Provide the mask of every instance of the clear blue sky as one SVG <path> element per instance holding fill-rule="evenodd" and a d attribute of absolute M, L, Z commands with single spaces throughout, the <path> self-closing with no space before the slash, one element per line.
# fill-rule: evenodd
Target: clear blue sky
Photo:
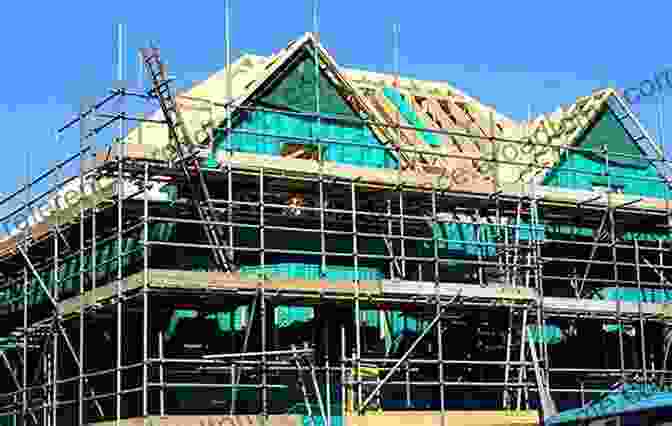
<path fill-rule="evenodd" d="M 663 45 L 669 38 L 671 5 L 663 1 L 614 2 L 596 1 L 535 2 L 529 1 L 423 1 L 403 2 L 351 0 L 321 0 L 320 17 L 321 40 L 340 65 L 378 71 L 393 71 L 393 23 L 401 24 L 401 73 L 415 78 L 447 81 L 515 119 L 526 119 L 530 104 L 534 113 L 547 112 L 603 86 L 627 87 L 636 86 L 672 61 Z M 128 79 L 138 80 L 137 49 L 155 39 L 181 87 L 203 79 L 224 66 L 224 0 L 220 0 L 87 2 L 66 0 L 59 2 L 5 2 L 0 37 L 3 41 L 5 59 L 0 70 L 0 115 L 6 142 L 0 161 L 0 193 L 12 192 L 26 172 L 26 154 L 30 152 L 30 171 L 33 176 L 77 148 L 75 138 L 57 143 L 53 133 L 77 110 L 82 96 L 103 96 L 116 76 L 116 26 L 122 22 L 127 28 L 126 64 Z M 290 40 L 312 29 L 312 0 L 231 0 L 233 24 L 231 30 L 234 59 L 241 51 L 265 56 L 282 48 Z M 655 104 L 639 107 L 649 132 L 656 134 Z M 667 110 L 668 127 L 672 129 L 672 118 Z"/>

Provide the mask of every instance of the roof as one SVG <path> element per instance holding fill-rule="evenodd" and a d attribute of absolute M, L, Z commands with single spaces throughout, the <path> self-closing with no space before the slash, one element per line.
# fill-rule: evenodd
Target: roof
<path fill-rule="evenodd" d="M 577 99 L 573 104 L 558 108 L 555 112 L 542 115 L 528 122 L 517 122 L 445 82 L 425 81 L 398 76 L 339 67 L 331 55 L 310 32 L 297 39 L 289 42 L 286 47 L 268 57 L 245 54 L 226 69 L 221 70 L 202 82 L 178 94 L 182 119 L 196 142 L 207 140 L 207 128 L 226 119 L 226 109 L 221 106 L 229 100 L 234 107 L 240 106 L 287 64 L 296 52 L 305 46 L 316 46 L 320 59 L 320 65 L 334 84 L 338 84 L 348 94 L 348 101 L 352 107 L 374 121 L 428 129 L 424 131 L 400 129 L 398 138 L 400 146 L 427 152 L 436 152 L 447 156 L 439 160 L 439 156 L 407 154 L 401 156 L 406 167 L 421 163 L 421 167 L 411 167 L 410 173 L 417 173 L 418 182 L 432 183 L 437 175 L 444 176 L 447 171 L 464 170 L 473 178 L 463 185 L 452 185 L 452 190 L 489 193 L 501 190 L 508 194 L 531 193 L 530 182 L 541 183 L 545 170 L 559 161 L 559 150 L 550 150 L 542 156 L 534 152 L 524 153 L 520 150 L 515 161 L 521 163 L 543 163 L 546 167 L 532 167 L 498 162 L 495 173 L 483 173 L 482 167 L 495 151 L 506 151 L 506 144 L 519 145 L 521 140 L 533 138 L 535 142 L 545 142 L 555 147 L 570 146 L 578 142 L 582 133 L 597 121 L 612 100 L 629 111 L 620 94 L 612 89 L 603 89 Z M 129 132 L 125 140 L 126 144 L 143 145 L 143 151 L 158 151 L 169 144 L 168 128 L 160 123 L 144 122 Z M 643 136 L 636 138 L 637 143 L 648 156 L 662 155 L 660 150 L 632 114 L 628 114 L 632 127 L 640 129 Z M 397 129 L 380 126 L 370 126 L 381 143 L 388 145 L 397 144 Z M 560 121 L 575 123 L 540 139 L 537 135 L 545 135 L 544 128 L 556 128 Z M 672 170 L 666 165 L 657 165 L 661 176 L 672 182 Z M 288 159 L 273 163 L 292 167 L 311 160 Z M 394 180 L 394 173 L 379 171 L 382 181 Z M 561 197 L 578 200 L 580 191 L 570 191 Z M 646 199 L 635 203 L 647 203 L 659 209 L 660 201 Z M 162 114 L 159 109 L 148 118 L 160 119 Z M 241 161 L 255 161 L 248 154 Z M 348 173 L 362 173 L 351 166 Z M 545 188 L 554 193 L 561 189 Z"/>
<path fill-rule="evenodd" d="M 182 116 L 191 132 L 203 141 L 205 133 L 199 131 L 205 122 L 221 122 L 226 118 L 224 107 L 210 108 L 208 101 L 223 102 L 230 96 L 234 106 L 241 106 L 261 87 L 284 67 L 293 55 L 305 46 L 317 46 L 321 64 L 335 83 L 341 85 L 352 97 L 353 106 L 374 120 L 391 124 L 399 123 L 403 126 L 425 128 L 431 131 L 447 131 L 481 138 L 468 138 L 446 134 L 400 130 L 400 145 L 421 151 L 439 152 L 447 156 L 440 160 L 429 160 L 419 155 L 408 156 L 443 169 L 463 168 L 472 173 L 474 190 L 492 181 L 526 183 L 533 180 L 540 185 L 545 171 L 560 160 L 560 149 L 549 150 L 541 156 L 533 150 L 528 154 L 518 152 L 515 163 L 540 163 L 544 166 L 534 167 L 521 164 L 498 164 L 495 176 L 484 176 L 479 170 L 481 163 L 473 160 L 487 160 L 489 154 L 497 150 L 501 153 L 503 144 L 517 145 L 518 141 L 531 139 L 536 143 L 546 143 L 554 147 L 570 146 L 576 143 L 583 131 L 591 126 L 605 110 L 611 98 L 621 98 L 615 89 L 603 89 L 577 99 L 573 104 L 561 107 L 549 114 L 543 114 L 528 122 L 516 122 L 445 82 L 425 81 L 393 75 L 339 67 L 335 60 L 310 32 L 297 39 L 289 42 L 286 47 L 268 57 L 245 54 L 230 66 L 231 85 L 227 85 L 227 70 L 223 69 L 178 96 L 182 107 Z M 162 146 L 168 142 L 168 132 L 164 126 L 145 122 L 141 127 L 142 131 L 132 130 L 126 142 Z M 391 144 L 395 138 L 390 129 L 378 126 L 372 129 L 383 144 Z M 653 154 L 661 152 L 648 136 L 638 141 L 644 152 Z M 549 132 L 544 129 L 557 129 L 561 120 L 566 124 L 560 132 Z M 665 177 L 672 176 L 669 169 L 660 172 Z M 494 142 L 498 148 L 493 147 L 490 137 L 502 138 Z M 161 118 L 159 110 L 153 118 Z"/>

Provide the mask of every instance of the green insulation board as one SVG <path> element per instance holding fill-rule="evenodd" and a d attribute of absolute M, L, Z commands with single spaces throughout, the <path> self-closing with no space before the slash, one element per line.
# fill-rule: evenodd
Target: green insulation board
<path fill-rule="evenodd" d="M 432 225 L 434 238 L 438 239 L 439 255 L 446 251 L 456 255 L 461 254 L 468 256 L 475 256 L 479 255 L 489 257 L 496 255 L 496 249 L 495 244 L 499 236 L 498 231 L 496 226 L 486 225 L 481 225 L 479 231 L 478 226 L 474 224 L 454 223 L 440 223 Z M 433 244 L 429 243 L 423 244 L 429 249 L 433 248 Z"/>
<path fill-rule="evenodd" d="M 593 297 L 593 299 L 615 301 L 617 300 L 629 302 L 660 303 L 668 303 L 672 302 L 672 291 L 661 289 L 643 288 L 640 290 L 636 288 L 625 288 L 607 287 L 599 290 Z"/>
<path fill-rule="evenodd" d="M 415 332 L 419 331 L 417 318 L 400 311 L 387 311 L 387 319 L 392 329 L 392 337 L 395 338 L 401 334 L 404 330 Z M 312 307 L 286 306 L 281 307 L 283 314 L 277 318 L 281 321 L 276 320 L 276 325 L 281 326 L 289 325 L 294 322 L 306 322 L 314 319 L 314 311 Z M 361 310 L 361 323 L 366 327 L 381 328 L 381 311 L 377 310 Z M 384 325 L 386 329 L 388 325 Z"/>
<path fill-rule="evenodd" d="M 603 327 L 603 331 L 607 333 L 614 333 L 623 332 L 626 336 L 631 329 L 632 331 L 632 326 L 628 325 L 610 324 L 604 324 Z"/>
<path fill-rule="evenodd" d="M 319 256 L 321 251 L 321 242 L 318 234 L 314 232 L 286 231 L 269 230 L 265 232 L 265 244 L 267 248 L 307 252 Z M 386 255 L 387 251 L 384 239 L 372 237 L 360 237 L 358 240 L 358 249 L 360 254 L 375 255 Z M 327 251 L 338 253 L 352 253 L 353 249 L 353 240 L 351 236 L 340 235 L 328 236 L 326 243 L 327 247 Z M 244 247 L 260 247 L 259 233 L 258 229 L 248 228 L 239 228 L 234 231 L 235 242 Z"/>
<path fill-rule="evenodd" d="M 553 239 L 574 238 L 594 238 L 593 228 L 572 225 L 558 224 L 545 224 L 545 230 L 546 236 Z M 672 233 L 668 231 L 663 231 L 656 230 L 652 231 L 624 231 L 621 237 L 624 241 L 649 241 L 653 242 L 662 241 L 668 241 L 672 240 Z"/>
<path fill-rule="evenodd" d="M 392 331 L 392 337 L 399 336 L 403 330 L 408 330 L 414 332 L 420 332 L 418 320 L 413 316 L 407 314 L 401 311 L 387 311 L 387 317 L 386 322 L 389 321 Z M 362 319 L 367 326 L 379 328 L 381 324 L 381 319 L 380 311 L 376 310 L 362 310 Z M 387 330 L 387 325 L 384 326 Z"/>
<path fill-rule="evenodd" d="M 285 328 L 283 327 L 288 327 L 295 323 L 302 323 L 310 321 L 314 319 L 314 310 L 312 307 L 294 306 L 277 306 L 274 311 L 275 315 L 274 323 L 276 327 Z"/>
<path fill-rule="evenodd" d="M 324 279 L 338 281 L 371 280 L 371 281 L 384 279 L 384 274 L 379 270 L 375 268 L 358 267 L 357 274 L 353 266 L 329 266 L 322 268 L 319 264 L 301 263 L 279 263 L 261 266 L 242 266 L 239 271 L 242 277 L 247 278 L 256 278 L 263 276 L 269 279 L 294 279 L 315 280 Z"/>
<path fill-rule="evenodd" d="M 211 313 L 206 315 L 206 319 L 217 321 L 218 329 L 220 333 L 226 333 L 232 331 L 239 331 L 243 329 L 245 319 L 249 314 L 249 306 L 239 306 L 231 311 Z M 198 311 L 183 309 L 174 310 L 165 333 L 166 337 L 170 338 L 174 337 L 178 323 L 184 319 L 192 319 L 198 317 Z"/>
<path fill-rule="evenodd" d="M 504 241 L 504 232 L 509 232 L 509 238 L 513 240 L 517 234 L 520 241 L 539 240 L 544 240 L 544 225 L 532 225 L 528 223 L 523 223 L 514 228 L 508 228 L 494 224 L 446 223 L 432 224 L 433 236 L 438 240 L 439 256 L 448 257 L 452 256 L 459 257 L 463 256 L 470 257 L 478 256 L 489 257 L 496 257 L 496 243 Z M 428 255 L 432 256 L 433 244 L 426 241 L 423 245 L 422 255 Z"/>
<path fill-rule="evenodd" d="M 544 342 L 551 345 L 556 344 L 561 342 L 563 338 L 563 334 L 561 329 L 557 326 L 553 325 L 548 325 L 541 327 L 535 325 L 531 325 L 527 327 L 527 336 L 530 341 L 536 343 Z"/>
<path fill-rule="evenodd" d="M 159 192 L 166 194 L 170 201 L 170 203 L 175 203 L 173 202 L 177 200 L 178 190 L 176 185 L 169 184 L 165 185 L 159 189 Z"/>
<path fill-rule="evenodd" d="M 438 241 L 439 255 L 444 258 L 455 257 L 469 257 L 481 255 L 487 257 L 496 256 L 496 243 L 503 241 L 504 228 L 494 224 L 480 224 L 443 223 L 432 225 L 428 239 L 434 238 Z M 292 251 L 301 251 L 318 257 L 321 251 L 321 240 L 315 233 L 303 232 L 267 231 L 265 235 L 265 242 L 268 248 Z M 365 255 L 388 255 L 384 238 L 366 237 L 359 237 L 358 242 L 358 253 Z M 329 236 L 326 243 L 327 251 L 337 253 L 353 253 L 353 242 L 351 236 Z M 259 247 L 259 231 L 249 228 L 240 228 L 235 231 L 235 240 L 243 246 Z M 544 225 L 537 225 L 521 224 L 516 231 L 521 242 L 531 238 L 540 240 L 544 238 Z M 433 243 L 428 241 L 407 241 L 405 246 L 409 254 L 426 257 L 433 257 Z M 305 274 L 316 276 L 321 272 L 314 265 L 311 270 L 307 267 Z M 513 238 L 513 234 L 509 231 L 509 238 Z"/>
<path fill-rule="evenodd" d="M 314 59 L 314 49 L 305 48 L 298 55 L 286 71 L 285 75 L 275 86 L 268 89 L 259 98 L 259 102 L 278 109 L 287 109 L 299 112 L 309 113 L 317 111 L 317 96 L 319 92 L 319 112 L 328 116 L 339 116 L 357 119 L 357 115 L 344 100 L 340 88 L 324 75 L 324 71 L 317 68 Z"/>
<path fill-rule="evenodd" d="M 79 289 L 81 257 L 77 254 L 59 260 L 58 283 L 59 292 L 63 295 L 78 293 Z M 119 248 L 117 239 L 111 239 L 96 244 L 96 272 L 116 277 L 118 268 Z M 123 238 L 121 248 L 122 258 L 121 262 L 122 268 L 122 273 L 126 273 L 130 265 L 141 260 L 143 252 L 142 240 L 135 238 Z M 170 241 L 175 235 L 176 223 L 155 223 L 149 225 L 149 239 L 153 241 Z M 23 304 L 23 286 L 15 286 L 0 293 L 0 305 Z M 28 304 L 35 305 L 47 302 L 47 298 L 37 279 L 33 278 L 28 287 Z M 38 272 L 47 288 L 51 291 L 56 284 L 53 269 Z M 84 257 L 84 270 L 88 272 L 93 267 L 92 257 L 88 252 Z"/>
<path fill-rule="evenodd" d="M 393 103 L 410 127 L 425 129 L 429 129 L 422 120 L 416 113 L 413 108 L 409 105 L 399 91 L 393 88 L 385 87 L 383 91 L 384 96 L 391 102 Z M 441 146 L 441 141 L 437 135 L 431 132 L 426 132 L 418 131 L 417 134 L 428 144 L 432 146 Z"/>
<path fill-rule="evenodd" d="M 280 328 L 288 327 L 295 323 L 305 323 L 315 319 L 315 312 L 313 307 L 280 305 L 274 308 L 274 326 Z M 233 311 L 207 313 L 206 319 L 217 321 L 219 332 L 224 333 L 232 331 L 241 331 L 250 312 L 250 307 L 245 305 L 236 307 Z M 400 311 L 390 311 L 387 316 L 392 329 L 392 336 L 396 337 L 404 330 L 419 332 L 417 319 Z M 192 319 L 198 317 L 198 311 L 186 309 L 175 309 L 171 317 L 165 334 L 168 339 L 174 337 L 179 323 L 184 319 Z M 365 326 L 377 328 L 381 326 L 379 310 L 362 310 L 361 319 Z"/>
<path fill-rule="evenodd" d="M 220 131 L 215 139 L 213 152 L 206 166 L 216 165 L 217 151 L 230 149 L 238 152 L 279 156 L 288 145 L 303 145 L 305 151 L 314 149 L 316 139 L 331 141 L 322 143 L 324 160 L 338 163 L 370 168 L 397 168 L 397 161 L 384 147 L 369 128 L 346 102 L 335 85 L 321 73 L 319 79 L 320 113 L 334 118 L 322 118 L 318 124 L 316 119 L 305 115 L 293 115 L 289 113 L 312 113 L 316 110 L 315 72 L 314 61 L 307 51 L 301 59 L 294 64 L 276 86 L 268 88 L 266 93 L 256 98 L 252 103 L 263 107 L 284 110 L 288 113 L 279 112 L 242 110 L 237 112 L 233 120 L 234 131 L 227 137 L 231 147 L 226 147 L 227 135 Z M 346 117 L 347 121 L 334 119 Z"/>
<path fill-rule="evenodd" d="M 558 165 L 544 177 L 544 185 L 560 187 L 571 189 L 592 191 L 600 188 L 616 190 L 629 195 L 638 195 L 666 199 L 670 199 L 670 188 L 660 180 L 659 171 L 654 163 L 646 159 L 643 151 L 618 122 L 612 111 L 607 109 L 594 127 L 582 137 L 578 144 L 578 148 L 593 152 L 568 151 L 562 154 Z M 603 146 L 607 146 L 607 152 L 602 151 Z"/>

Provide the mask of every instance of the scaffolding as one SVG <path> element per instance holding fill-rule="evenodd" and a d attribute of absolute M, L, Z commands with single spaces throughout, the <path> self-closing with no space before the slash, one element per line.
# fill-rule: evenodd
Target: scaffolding
<path fill-rule="evenodd" d="M 669 241 L 624 239 L 626 230 L 643 224 L 662 233 L 669 231 L 669 196 L 664 201 L 667 208 L 650 208 L 610 191 L 570 202 L 548 196 L 534 181 L 517 195 L 494 184 L 490 192 L 459 191 L 416 166 L 451 156 L 390 143 L 380 149 L 397 159 L 396 177 L 385 183 L 364 173 L 348 175 L 329 165 L 321 147 L 343 141 L 241 130 L 233 124 L 233 110 L 276 112 L 308 118 L 317 130 L 325 120 L 342 120 L 320 112 L 320 51 L 314 47 L 316 112 L 310 115 L 240 103 L 228 93 L 224 104 L 202 99 L 211 108 L 225 111 L 215 132 L 226 136 L 222 163 L 203 167 L 212 156 L 214 140 L 192 141 L 186 153 L 174 96 L 154 49 L 146 54 L 154 87 L 146 92 L 121 88 L 89 106 L 60 130 L 80 129 L 80 151 L 0 201 L 0 205 L 24 198 L 2 221 L 33 211 L 35 204 L 74 181 L 84 195 L 87 178 L 103 182 L 111 189 L 102 201 L 76 208 L 76 217 L 28 228 L 2 243 L 3 314 L 7 319 L 0 353 L 8 375 L 0 398 L 3 414 L 16 417 L 18 424 L 80 424 L 185 412 L 176 401 L 176 390 L 219 390 L 230 398 L 199 411 L 268 416 L 291 411 L 273 392 L 287 391 L 313 422 L 334 425 L 339 416 L 364 414 L 374 401 L 384 406 L 391 395 L 405 395 L 399 407 L 422 409 L 424 400 L 445 419 L 457 394 L 469 395 L 491 409 L 520 410 L 540 408 L 539 399 L 577 400 L 604 392 L 616 380 L 669 384 L 670 376 L 664 342 L 672 314 L 658 301 L 593 298 L 600 288 L 668 291 Z M 226 348 L 194 348 L 195 355 L 169 355 L 165 323 L 175 309 L 232 313 L 239 306 L 249 306 L 242 337 L 232 332 Z M 244 162 L 231 141 L 237 133 L 317 145 L 316 158 L 303 169 L 278 156 Z M 284 306 L 312 306 L 318 313 L 308 338 L 316 348 L 308 365 L 301 365 L 297 341 L 281 341 L 272 313 Z M 167 161 L 150 158 L 140 147 L 122 143 L 129 122 L 167 125 L 178 156 Z M 379 311 L 379 328 L 390 328 L 393 312 L 403 311 L 419 325 L 402 351 L 378 350 L 379 339 L 368 332 L 365 311 Z M 374 121 L 369 116 L 356 121 L 400 138 L 404 132 L 443 135 L 489 143 L 534 144 L 528 140 L 503 139 L 490 132 L 469 134 Z M 552 324 L 562 324 L 566 334 L 585 344 L 602 335 L 605 353 L 582 360 L 552 346 Z M 318 278 L 279 277 L 269 260 L 281 256 L 313 256 L 319 258 Z M 161 103 L 164 120 L 139 118 L 121 110 L 111 114 L 106 108 L 123 98 Z M 592 229 L 591 238 L 535 237 L 546 226 L 576 226 Z M 474 225 L 474 241 L 455 240 L 432 233 L 446 222 Z M 46 192 L 34 195 L 36 185 L 78 161 L 79 177 L 61 178 Z M 118 124 L 120 138 L 101 151 L 90 139 Z M 281 246 L 286 237 L 319 239 L 318 247 L 300 250 Z M 314 416 L 307 395 L 303 372 L 308 373 L 319 402 L 319 416 Z M 615 96 L 609 107 L 622 112 L 617 121 L 637 123 L 627 106 Z M 480 157 L 480 161 L 550 170 L 548 165 Z M 352 278 L 329 279 L 327 271 L 351 262 Z M 457 244 L 474 250 L 474 256 L 460 258 L 444 248 Z M 383 279 L 361 279 L 373 264 L 385 271 Z M 158 187 L 178 187 L 174 198 L 157 199 Z M 259 402 L 238 400 L 244 389 L 253 389 Z M 352 411 L 335 403 L 352 394 Z M 488 225 L 495 225 L 497 238 L 484 238 Z M 159 237 L 163 229 L 178 229 L 174 238 Z M 193 267 L 197 256 L 206 259 L 200 272 Z M 650 139 L 640 126 L 634 138 Z M 575 147 L 552 147 L 565 152 L 583 151 Z M 244 273 L 243 263 L 254 264 L 253 273 Z M 600 155 L 622 157 L 601 147 Z M 478 333 L 468 345 L 465 331 Z M 580 343 L 568 346 L 572 352 L 586 347 Z M 664 164 L 659 155 L 645 160 Z M 598 333 L 601 326 L 617 334 Z"/>

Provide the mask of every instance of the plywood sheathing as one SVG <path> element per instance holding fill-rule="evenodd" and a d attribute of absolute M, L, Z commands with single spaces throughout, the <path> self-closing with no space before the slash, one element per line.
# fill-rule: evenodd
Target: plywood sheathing
<path fill-rule="evenodd" d="M 150 146 L 135 143 L 131 144 L 124 144 L 125 157 L 130 158 L 148 158 L 148 156 L 151 152 Z M 116 159 L 114 154 L 111 149 L 106 150 L 97 152 L 95 157 L 97 162 L 102 162 L 111 161 Z"/>
<path fill-rule="evenodd" d="M 98 303 L 103 303 L 111 301 L 113 297 L 117 294 L 116 282 L 113 282 L 87 291 L 82 294 L 77 295 L 60 302 L 61 311 L 64 316 L 75 316 L 79 314 L 82 306 L 86 307 Z M 141 287 L 142 283 L 135 280 L 133 286 L 128 286 L 129 289 Z"/>
<path fill-rule="evenodd" d="M 154 426 L 160 424 L 153 422 L 151 418 L 135 417 L 137 418 L 122 419 L 115 421 L 98 422 L 91 424 L 97 426 Z M 195 423 L 194 425 L 198 425 L 201 426 L 202 424 Z"/>
<path fill-rule="evenodd" d="M 482 426 L 537 425 L 539 421 L 537 414 L 531 411 L 516 412 L 514 417 L 510 412 L 502 411 L 447 411 L 445 415 L 447 424 L 465 426 Z M 418 426 L 436 426 L 443 425 L 441 413 L 436 412 L 391 412 L 378 415 L 354 416 L 346 416 L 344 426 L 405 426 L 409 425 Z"/>
<path fill-rule="evenodd" d="M 252 415 L 237 415 L 233 416 L 223 415 L 172 415 L 168 416 L 153 416 L 145 418 L 136 418 L 120 420 L 120 425 L 127 426 L 192 426 L 215 425 L 248 426 L 256 426 L 258 418 Z M 401 412 L 393 412 L 373 413 L 360 416 L 347 415 L 343 417 L 343 426 L 438 426 L 443 424 L 440 413 L 435 411 L 403 411 Z M 538 415 L 533 411 L 517 411 L 513 416 L 511 412 L 501 411 L 446 411 L 445 416 L 447 423 L 463 426 L 502 426 L 517 425 L 521 426 L 538 424 Z M 304 424 L 304 415 L 269 415 L 266 422 L 267 426 L 299 426 Z M 102 422 L 94 424 L 100 426 L 111 426 L 115 422 Z"/>
<path fill-rule="evenodd" d="M 153 421 L 148 426 L 200 426 L 209 425 L 244 426 L 256 426 L 260 424 L 257 416 L 253 415 L 236 415 L 234 416 L 222 415 L 216 416 L 173 416 L 155 417 Z M 270 426 L 298 426 L 303 424 L 301 415 L 270 415 L 267 420 L 263 424 Z"/>
<path fill-rule="evenodd" d="M 9 237 L 0 241 L 0 258 L 10 257 L 15 255 L 17 253 L 16 246 L 16 242 L 17 242 L 15 237 Z"/>
<path fill-rule="evenodd" d="M 13 236 L 12 237 L 8 237 L 0 241 L 0 258 L 8 257 L 13 256 L 17 254 L 17 237 Z M 30 235 L 30 238 L 33 242 L 42 240 L 49 236 L 49 225 L 45 223 L 39 223 L 31 226 L 29 231 Z"/>
<path fill-rule="evenodd" d="M 149 275 L 150 285 L 154 287 L 207 288 L 225 288 L 256 289 L 259 285 L 259 277 L 241 277 L 236 274 L 231 274 L 220 272 L 168 270 L 151 269 Z M 354 294 L 355 290 L 351 281 L 308 280 L 276 278 L 263 282 L 262 286 L 267 289 L 284 290 L 292 289 L 311 292 L 332 291 L 337 293 Z M 377 281 L 362 281 L 360 290 L 363 294 L 378 295 L 382 293 L 381 283 Z M 129 282 L 143 278 L 140 276 L 134 276 Z"/>
<path fill-rule="evenodd" d="M 169 416 L 161 416 L 139 417 L 120 420 L 118 424 L 114 421 L 93 423 L 96 426 L 201 426 L 205 425 L 250 426 L 258 426 L 258 416 L 250 415 L 237 415 L 233 416 L 223 415 L 171 415 Z M 300 426 L 303 415 L 270 415 L 266 424 L 269 426 Z"/>

